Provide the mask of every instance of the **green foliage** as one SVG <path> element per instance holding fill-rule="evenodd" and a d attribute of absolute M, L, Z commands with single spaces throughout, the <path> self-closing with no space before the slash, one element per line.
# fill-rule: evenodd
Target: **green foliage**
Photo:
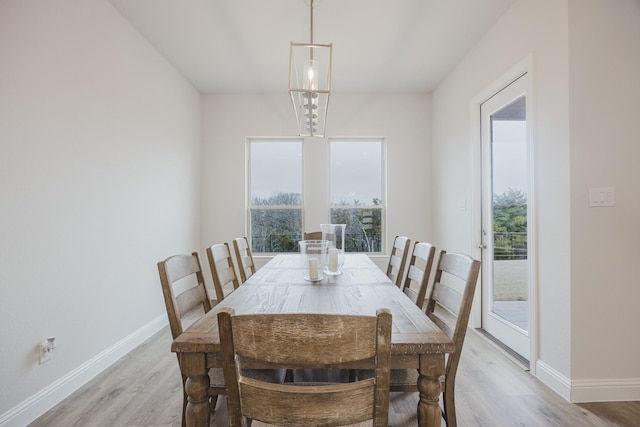
<path fill-rule="evenodd" d="M 264 209 L 264 210 L 251 210 L 251 237 L 252 251 L 258 253 L 298 252 L 298 241 L 301 240 L 302 221 L 301 217 L 302 213 L 301 209 Z"/>
<path fill-rule="evenodd" d="M 502 194 L 493 194 L 493 203 L 494 251 L 494 259 L 527 259 L 527 196 L 522 190 L 510 188 Z"/>
<path fill-rule="evenodd" d="M 527 228 L 527 199 L 526 195 L 522 190 L 510 188 L 500 195 L 496 194 L 493 195 L 494 227 L 494 231 L 522 232 L 526 232 Z"/>
<path fill-rule="evenodd" d="M 381 252 L 382 213 L 381 209 L 363 208 L 331 208 L 331 223 L 338 224 L 346 224 L 345 235 L 345 252 Z M 379 205 L 379 199 L 377 204 L 374 198 L 374 205 Z"/>
<path fill-rule="evenodd" d="M 299 252 L 298 241 L 302 239 L 302 196 L 298 193 L 276 193 L 266 198 L 255 198 L 251 201 L 253 207 L 264 206 L 266 209 L 251 209 L 251 239 L 252 251 L 258 253 Z M 365 208 L 363 202 L 357 201 L 351 204 L 363 208 L 331 208 L 331 223 L 338 224 L 347 224 L 345 236 L 346 252 L 381 252 L 382 209 L 378 208 Z M 372 206 L 381 206 L 381 199 L 373 199 Z M 279 209 L 278 206 L 287 208 Z"/>

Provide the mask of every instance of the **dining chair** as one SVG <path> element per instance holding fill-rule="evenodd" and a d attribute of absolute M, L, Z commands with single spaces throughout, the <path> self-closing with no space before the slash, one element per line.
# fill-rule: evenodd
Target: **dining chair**
<path fill-rule="evenodd" d="M 222 365 L 227 386 L 227 400 L 230 427 L 246 426 L 246 419 L 279 426 L 341 426 L 373 420 L 373 426 L 387 426 L 389 407 L 389 375 L 392 319 L 389 309 L 379 309 L 375 316 L 333 315 L 327 314 L 257 314 L 235 315 L 233 309 L 224 307 L 218 314 L 218 323 L 221 346 Z M 306 368 L 324 368 L 351 362 L 368 364 L 375 373 L 374 377 L 355 382 L 306 385 L 293 383 L 281 384 L 264 383 L 243 375 L 241 368 L 246 364 L 265 364 L 273 363 L 283 366 Z"/>
<path fill-rule="evenodd" d="M 419 308 L 423 309 L 424 302 L 435 255 L 435 247 L 429 243 L 421 242 L 415 242 L 407 270 L 407 274 L 403 285 L 402 290 Z"/>
<path fill-rule="evenodd" d="M 183 320 L 187 314 L 191 315 L 198 307 L 202 307 L 202 315 L 211 310 L 212 306 L 204 280 L 198 254 L 195 252 L 190 255 L 178 255 L 172 256 L 157 264 L 172 337 L 176 339 L 184 330 Z M 214 413 L 218 395 L 225 394 L 224 376 L 221 368 L 209 370 L 210 383 L 209 392 L 210 399 L 209 403 L 210 411 Z M 185 412 L 187 401 L 187 395 L 185 390 L 186 378 L 183 374 L 182 378 L 183 388 L 183 399 L 182 426 L 185 427 Z M 179 285 L 175 286 L 178 281 Z"/>
<path fill-rule="evenodd" d="M 190 255 L 175 255 L 157 263 L 171 331 L 174 340 L 189 326 L 184 324 L 187 318 L 194 322 L 193 314 L 199 306 L 203 308 L 202 316 L 213 308 L 204 280 L 198 254 L 195 252 Z M 211 368 L 209 372 L 210 385 L 208 390 L 210 412 L 214 412 L 218 396 L 226 394 L 225 382 L 222 368 Z M 281 383 L 285 381 L 286 369 L 251 369 L 244 372 L 248 377 L 255 378 L 266 382 Z M 183 401 L 182 426 L 185 427 L 185 413 L 187 402 L 187 396 L 185 388 L 186 378 L 183 374 Z"/>
<path fill-rule="evenodd" d="M 313 232 L 305 232 L 303 236 L 303 240 L 322 240 L 322 232 L 320 231 L 315 231 Z"/>
<path fill-rule="evenodd" d="M 237 277 L 233 261 L 228 243 L 215 244 L 207 248 L 206 251 L 209 262 L 211 273 L 213 279 L 216 296 L 215 305 L 220 302 L 233 291 L 239 287 L 239 283 Z"/>
<path fill-rule="evenodd" d="M 455 380 L 466 333 L 475 290 L 480 268 L 480 261 L 474 259 L 467 255 L 455 253 L 447 253 L 443 249 L 439 254 L 438 264 L 434 278 L 433 284 L 426 299 L 426 315 L 451 338 L 455 345 L 455 351 L 449 354 L 446 361 L 445 374 L 441 381 L 443 397 L 443 406 L 442 415 L 448 427 L 457 427 L 455 407 Z M 390 391 L 395 392 L 417 392 L 418 371 L 414 369 L 392 369 L 391 374 Z M 369 377 L 371 373 L 364 371 L 357 371 L 357 378 Z"/>
<path fill-rule="evenodd" d="M 255 264 L 253 260 L 251 249 L 248 243 L 247 236 L 233 239 L 233 244 L 241 280 L 241 283 L 243 283 L 256 272 Z"/>
<path fill-rule="evenodd" d="M 400 288 L 402 285 L 402 281 L 404 269 L 406 262 L 410 244 L 410 238 L 403 236 L 395 236 L 386 273 L 389 278 Z"/>

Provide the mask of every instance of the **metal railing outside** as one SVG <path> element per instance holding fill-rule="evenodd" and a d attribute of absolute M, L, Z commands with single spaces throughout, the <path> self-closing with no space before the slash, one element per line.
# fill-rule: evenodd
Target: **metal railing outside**
<path fill-rule="evenodd" d="M 494 260 L 518 260 L 527 259 L 528 254 L 527 241 L 527 232 L 494 232 Z"/>

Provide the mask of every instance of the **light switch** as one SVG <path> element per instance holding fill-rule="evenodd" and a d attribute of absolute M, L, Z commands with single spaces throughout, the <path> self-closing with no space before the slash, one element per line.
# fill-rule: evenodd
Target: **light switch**
<path fill-rule="evenodd" d="M 589 207 L 609 207 L 614 206 L 614 188 L 589 188 Z"/>

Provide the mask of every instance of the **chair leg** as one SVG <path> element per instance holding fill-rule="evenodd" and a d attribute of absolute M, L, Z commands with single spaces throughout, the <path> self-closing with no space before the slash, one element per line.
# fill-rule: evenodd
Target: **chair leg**
<path fill-rule="evenodd" d="M 183 397 L 182 418 L 182 427 L 186 427 L 186 409 L 188 398 L 185 387 L 186 377 L 183 376 Z"/>
<path fill-rule="evenodd" d="M 454 383 L 448 383 L 445 388 L 443 395 L 443 404 L 444 408 L 443 413 L 443 417 L 447 426 L 448 427 L 457 427 L 457 423 L 455 407 L 455 390 Z"/>

